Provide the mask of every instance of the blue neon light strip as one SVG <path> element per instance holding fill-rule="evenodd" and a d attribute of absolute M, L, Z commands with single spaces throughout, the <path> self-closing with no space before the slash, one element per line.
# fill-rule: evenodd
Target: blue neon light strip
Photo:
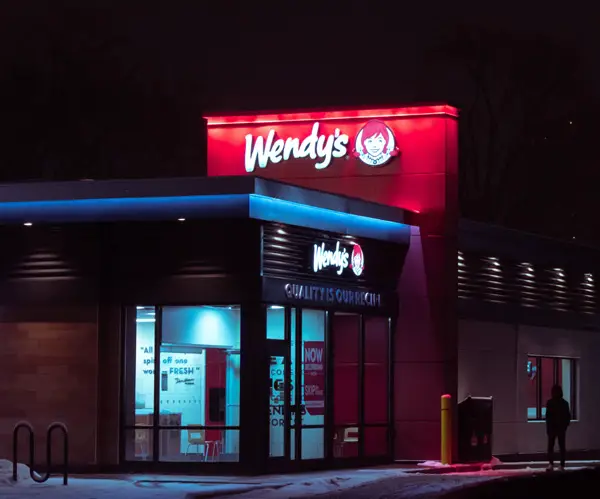
<path fill-rule="evenodd" d="M 341 212 L 255 194 L 226 194 L 220 195 L 132 198 L 116 198 L 15 202 L 0 202 L 0 223 L 55 223 L 160 220 L 175 220 L 179 218 L 242 218 L 249 217 L 255 219 L 383 240 L 406 243 L 410 234 L 410 227 L 401 223 Z"/>
<path fill-rule="evenodd" d="M 0 222 L 81 222 L 129 220 L 175 219 L 186 216 L 223 218 L 240 216 L 248 212 L 248 194 L 232 194 L 227 195 L 127 198 L 111 198 L 16 202 L 0 203 Z"/>
<path fill-rule="evenodd" d="M 341 212 L 274 198 L 258 195 L 250 194 L 250 217 L 266 221 L 276 222 L 340 233 L 396 242 L 408 242 L 407 238 L 410 236 L 410 226 L 401 223 Z"/>

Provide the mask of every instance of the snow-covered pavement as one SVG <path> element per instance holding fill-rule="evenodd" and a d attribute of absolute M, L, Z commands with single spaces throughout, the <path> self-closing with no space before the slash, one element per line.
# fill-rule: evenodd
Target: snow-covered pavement
<path fill-rule="evenodd" d="M 385 479 L 359 487 L 316 496 L 315 499 L 380 499 L 407 498 L 414 499 L 439 496 L 444 493 L 496 479 L 503 479 L 517 476 L 530 475 L 541 472 L 540 470 L 525 469 L 521 470 L 491 470 L 475 472 L 436 474 L 419 474 L 411 473 L 396 479 Z"/>
<path fill-rule="evenodd" d="M 501 479 L 515 476 L 532 475 L 541 470 L 524 469 L 522 470 L 492 470 L 468 473 L 422 474 L 409 471 L 401 471 L 397 470 L 392 474 L 385 476 L 381 474 L 360 484 L 349 481 L 345 482 L 337 478 L 337 484 L 333 484 L 328 479 L 300 482 L 296 482 L 280 489 L 263 489 L 259 497 L 251 492 L 229 496 L 238 499 L 251 499 L 255 498 L 280 499 L 311 497 L 318 499 L 372 499 L 383 498 L 390 499 L 396 497 L 408 498 L 433 497 L 445 492 L 495 479 Z M 355 475 L 369 470 L 353 470 Z"/>
<path fill-rule="evenodd" d="M 493 470 L 474 473 L 454 473 L 439 475 L 424 475 L 397 468 L 366 468 L 360 469 L 246 478 L 136 475 L 77 477 L 70 478 L 69 485 L 65 487 L 59 477 L 51 478 L 46 484 L 38 484 L 26 479 L 15 484 L 8 480 L 0 483 L 0 498 L 91 499 L 117 498 L 136 499 L 148 498 L 177 499 L 189 499 L 220 496 L 241 499 L 259 498 L 270 499 L 294 498 L 315 496 L 323 498 L 350 498 L 400 497 L 420 497 L 426 495 L 434 495 L 460 487 L 496 478 L 527 474 L 532 474 L 535 470 Z"/>

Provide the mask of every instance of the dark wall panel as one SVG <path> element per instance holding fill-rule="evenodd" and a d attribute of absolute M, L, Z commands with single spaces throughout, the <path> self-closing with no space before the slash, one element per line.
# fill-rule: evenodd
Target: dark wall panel
<path fill-rule="evenodd" d="M 322 231 L 275 223 L 264 223 L 263 228 L 263 272 L 266 277 L 273 277 L 307 279 L 311 281 L 333 283 L 353 287 L 362 287 L 386 290 L 395 290 L 408 248 L 407 246 L 369 239 L 348 236 Z M 350 253 L 352 249 L 352 243 L 358 243 L 362 249 L 364 257 L 364 270 L 360 276 L 356 276 L 349 267 L 339 276 L 334 266 L 314 273 L 313 267 L 314 245 L 325 243 L 327 249 L 335 249 L 337 241 Z"/>
<path fill-rule="evenodd" d="M 524 325 L 562 329 L 575 329 L 600 331 L 600 315 L 581 314 L 570 312 L 561 312 L 552 310 L 536 308 L 527 308 L 516 305 L 493 303 L 480 300 L 464 299 L 458 301 L 458 314 L 461 319 Z"/>
<path fill-rule="evenodd" d="M 258 296 L 260 291 L 259 269 L 260 261 L 260 229 L 250 220 L 221 220 L 217 222 L 197 221 L 154 223 L 90 224 L 85 225 L 75 224 L 58 226 L 4 227 L 0 229 L 0 303 L 4 307 L 31 304 L 42 306 L 109 303 L 211 303 L 239 301 L 243 298 Z"/>
<path fill-rule="evenodd" d="M 97 232 L 94 226 L 82 226 L 59 227 L 51 226 L 16 226 L 0 228 L 0 303 L 4 305 L 21 303 L 36 304 L 87 304 L 96 303 L 98 298 L 97 279 L 99 258 Z"/>
<path fill-rule="evenodd" d="M 538 265 L 528 262 L 518 262 L 475 253 L 458 252 L 458 293 L 461 298 L 472 298 L 497 303 L 515 304 L 520 306 L 590 314 L 599 313 L 598 302 L 593 274 L 578 269 Z"/>
<path fill-rule="evenodd" d="M 103 239 L 103 284 L 106 296 L 114 301 L 127 304 L 140 304 L 213 303 L 239 301 L 244 297 L 257 295 L 259 291 L 259 271 L 260 249 L 259 228 L 250 221 L 224 221 L 209 224 L 201 222 L 114 225 L 103 229 L 108 232 Z"/>
<path fill-rule="evenodd" d="M 552 265 L 502 258 L 482 253 L 458 251 L 458 293 L 463 317 L 472 317 L 481 320 L 501 320 L 509 322 L 529 323 L 534 324 L 558 322 L 562 324 L 570 324 L 574 327 L 594 327 L 600 316 L 600 304 L 596 288 L 597 275 L 590 269 L 558 263 Z"/>

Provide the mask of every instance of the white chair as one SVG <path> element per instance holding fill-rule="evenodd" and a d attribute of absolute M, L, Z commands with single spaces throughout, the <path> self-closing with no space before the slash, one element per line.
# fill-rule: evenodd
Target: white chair
<path fill-rule="evenodd" d="M 196 446 L 196 454 L 200 454 L 200 447 L 202 444 L 206 449 L 205 430 L 202 429 L 190 428 L 187 430 L 188 434 L 188 444 L 185 455 L 188 456 L 190 447 Z"/>

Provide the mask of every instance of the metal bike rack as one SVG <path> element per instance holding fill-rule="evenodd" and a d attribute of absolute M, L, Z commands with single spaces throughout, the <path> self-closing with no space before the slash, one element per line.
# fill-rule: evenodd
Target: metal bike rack
<path fill-rule="evenodd" d="M 38 483 L 44 483 L 50 478 L 52 470 L 52 435 L 55 430 L 60 430 L 63 435 L 64 450 L 63 461 L 63 485 L 68 485 L 69 451 L 69 443 L 68 430 L 65 424 L 57 422 L 50 424 L 47 429 L 46 451 L 47 469 L 46 473 L 42 476 L 38 478 L 34 472 L 35 452 L 35 444 L 34 440 L 35 436 L 34 429 L 30 423 L 24 421 L 16 424 L 13 430 L 13 481 L 17 482 L 18 472 L 18 433 L 21 428 L 27 429 L 29 434 L 29 461 L 30 475 L 33 480 Z"/>

